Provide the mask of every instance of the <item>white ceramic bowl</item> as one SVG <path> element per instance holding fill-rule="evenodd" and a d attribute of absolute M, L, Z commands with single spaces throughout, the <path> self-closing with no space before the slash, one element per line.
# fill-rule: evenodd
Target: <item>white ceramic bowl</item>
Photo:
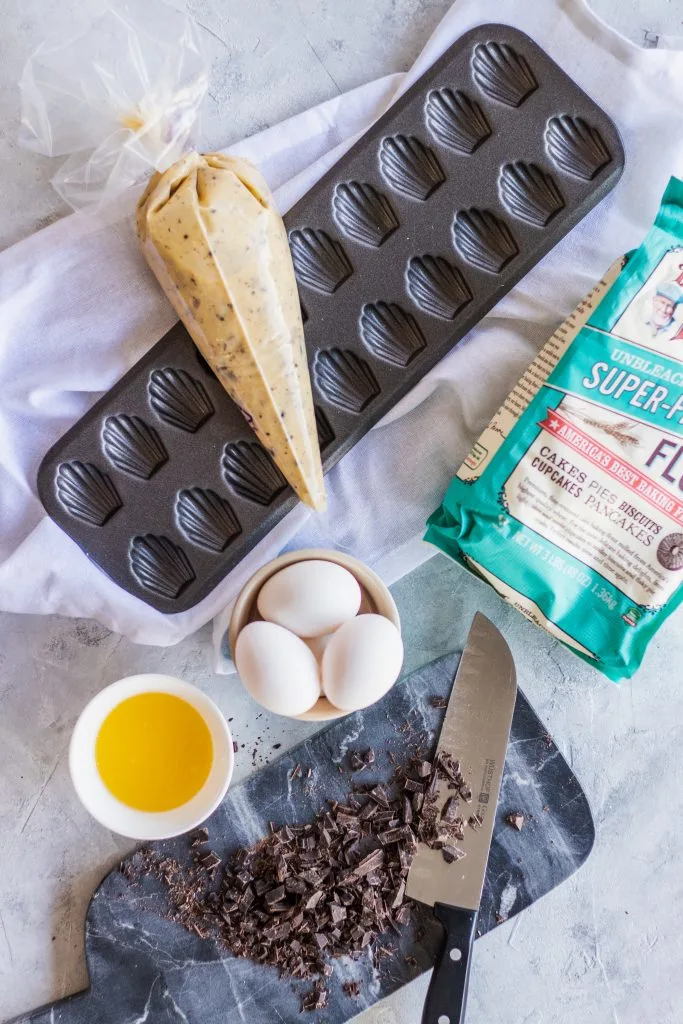
<path fill-rule="evenodd" d="M 258 593 L 265 582 L 281 569 L 298 562 L 309 560 L 322 560 L 336 563 L 351 572 L 361 586 L 362 599 L 359 613 L 377 613 L 387 618 L 400 630 L 400 619 L 397 607 L 389 590 L 380 577 L 359 560 L 340 551 L 313 548 L 292 551 L 282 555 L 266 564 L 249 579 L 238 596 L 234 606 L 228 632 L 229 650 L 233 654 L 238 635 L 249 622 L 262 619 L 257 608 Z M 304 721 L 325 721 L 340 718 L 350 713 L 334 706 L 324 695 L 310 710 L 297 716 L 290 716 Z"/>
<path fill-rule="evenodd" d="M 228 724 L 216 704 L 198 688 L 179 679 L 159 674 L 142 674 L 120 680 L 108 686 L 96 695 L 83 710 L 73 731 L 69 754 L 69 768 L 77 795 L 90 814 L 104 826 L 121 835 L 139 840 L 153 840 L 170 838 L 197 827 L 214 811 L 224 797 L 230 782 L 234 765 L 233 741 Z M 129 697 L 148 692 L 161 692 L 183 698 L 201 715 L 209 729 L 213 743 L 213 763 L 207 779 L 202 788 L 190 801 L 169 811 L 151 812 L 136 810 L 119 801 L 106 787 L 96 766 L 95 745 L 102 724 L 113 708 Z"/>

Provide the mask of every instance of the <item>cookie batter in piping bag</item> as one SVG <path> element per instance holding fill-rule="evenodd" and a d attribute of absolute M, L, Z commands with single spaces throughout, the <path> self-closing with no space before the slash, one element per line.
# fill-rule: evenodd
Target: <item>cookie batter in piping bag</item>
<path fill-rule="evenodd" d="M 154 174 L 137 207 L 137 228 L 144 256 L 197 346 L 230 396 L 240 407 L 258 437 L 301 500 L 319 511 L 325 508 L 326 500 L 298 293 L 284 225 L 266 183 L 254 166 L 244 159 L 217 154 L 203 155 L 190 152 L 163 173 Z"/>

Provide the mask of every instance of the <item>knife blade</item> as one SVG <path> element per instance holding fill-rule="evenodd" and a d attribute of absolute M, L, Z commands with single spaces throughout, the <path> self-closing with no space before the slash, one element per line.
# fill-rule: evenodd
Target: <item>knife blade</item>
<path fill-rule="evenodd" d="M 436 752 L 450 753 L 460 761 L 462 773 L 472 788 L 472 803 L 461 802 L 460 811 L 467 818 L 476 814 L 483 821 L 479 829 L 467 828 L 465 840 L 459 845 L 466 855 L 463 859 L 448 864 L 441 852 L 420 844 L 410 867 L 406 892 L 409 897 L 432 906 L 445 931 L 444 945 L 434 969 L 426 1000 L 422 1024 L 463 1024 L 472 947 L 485 876 L 510 729 L 517 693 L 515 665 L 509 647 L 496 627 L 482 613 L 476 613 L 455 678 Z M 437 804 L 438 813 L 452 793 L 442 787 Z"/>

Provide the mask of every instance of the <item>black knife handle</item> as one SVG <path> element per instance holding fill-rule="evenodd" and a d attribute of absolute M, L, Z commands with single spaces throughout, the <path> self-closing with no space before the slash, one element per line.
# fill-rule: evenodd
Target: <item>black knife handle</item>
<path fill-rule="evenodd" d="M 445 940 L 434 968 L 427 995 L 421 1024 L 463 1024 L 464 1020 L 472 950 L 477 922 L 477 912 L 437 903 L 434 907 L 434 914 L 445 928 Z"/>

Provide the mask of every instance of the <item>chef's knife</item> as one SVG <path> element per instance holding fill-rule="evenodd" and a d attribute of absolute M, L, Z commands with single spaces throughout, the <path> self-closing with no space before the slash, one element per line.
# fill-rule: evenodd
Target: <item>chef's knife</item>
<path fill-rule="evenodd" d="M 466 828 L 464 840 L 456 845 L 466 853 L 463 859 L 448 864 L 441 852 L 420 843 L 409 872 L 406 892 L 409 897 L 434 907 L 435 914 L 445 929 L 445 942 L 433 971 L 421 1024 L 463 1024 L 472 949 L 496 812 L 502 774 L 517 691 L 515 667 L 510 650 L 497 628 L 482 614 L 476 613 L 455 679 L 444 720 L 437 750 L 451 754 L 460 761 L 462 772 L 472 789 L 472 803 L 461 802 L 461 813 L 466 819 L 476 814 L 483 820 L 479 829 Z M 437 806 L 439 810 L 452 793 L 442 786 Z"/>

